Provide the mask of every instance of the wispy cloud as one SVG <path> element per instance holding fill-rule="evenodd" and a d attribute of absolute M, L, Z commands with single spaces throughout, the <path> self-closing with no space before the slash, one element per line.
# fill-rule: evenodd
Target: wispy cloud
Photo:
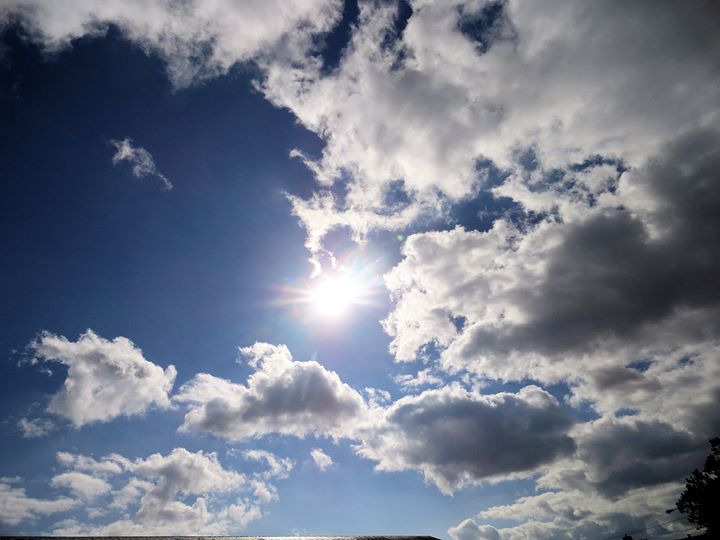
<path fill-rule="evenodd" d="M 311 457 L 314 463 L 320 471 L 324 472 L 334 464 L 333 459 L 327 454 L 322 450 L 318 448 L 311 449 Z"/>
<path fill-rule="evenodd" d="M 151 176 L 156 178 L 163 183 L 164 189 L 169 190 L 173 189 L 173 185 L 167 177 L 159 171 L 151 154 L 145 148 L 138 146 L 134 146 L 131 138 L 127 137 L 121 140 L 111 140 L 110 143 L 117 149 L 112 159 L 112 164 L 117 164 L 121 162 L 128 162 L 131 166 L 133 176 L 140 178 Z"/>
<path fill-rule="evenodd" d="M 42 437 L 48 434 L 55 426 L 53 422 L 47 419 L 39 418 L 30 419 L 28 418 L 22 418 L 16 423 L 21 432 L 23 438 L 35 438 Z"/>

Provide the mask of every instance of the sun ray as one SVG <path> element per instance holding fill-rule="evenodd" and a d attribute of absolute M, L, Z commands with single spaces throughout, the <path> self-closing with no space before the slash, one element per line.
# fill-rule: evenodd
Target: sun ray
<path fill-rule="evenodd" d="M 325 270 L 318 276 L 309 278 L 298 286 L 290 287 L 286 286 L 281 288 L 281 293 L 274 303 L 281 305 L 302 305 L 306 307 L 309 315 L 325 319 L 338 319 L 347 316 L 357 307 L 376 305 L 383 289 L 381 276 L 377 271 L 376 265 L 355 263 L 347 266 L 339 266 L 331 270 Z"/>

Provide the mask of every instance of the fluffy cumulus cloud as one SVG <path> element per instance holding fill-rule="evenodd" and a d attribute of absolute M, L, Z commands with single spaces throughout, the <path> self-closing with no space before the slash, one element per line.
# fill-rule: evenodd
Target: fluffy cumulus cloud
<path fill-rule="evenodd" d="M 309 433 L 332 437 L 341 437 L 350 434 L 358 422 L 362 422 L 368 408 L 359 393 L 341 381 L 337 374 L 326 369 L 316 361 L 295 361 L 286 346 L 257 343 L 253 346 L 240 349 L 241 354 L 254 370 L 246 384 L 238 384 L 203 373 L 197 375 L 189 382 L 182 386 L 174 398 L 177 402 L 186 404 L 190 407 L 181 430 L 190 431 L 201 431 L 232 440 L 242 440 L 274 433 L 303 437 Z"/>
<path fill-rule="evenodd" d="M 377 461 L 377 470 L 394 471 L 413 469 L 421 471 L 427 481 L 435 484 L 443 492 L 449 494 L 465 485 L 533 474 L 536 469 L 572 452 L 575 444 L 568 433 L 573 424 L 572 418 L 549 393 L 535 386 L 528 386 L 515 393 L 504 393 L 485 395 L 468 391 L 458 386 L 447 386 L 441 389 L 426 391 L 418 395 L 401 398 L 384 411 L 382 422 L 365 435 L 358 452 L 363 456 Z"/>
<path fill-rule="evenodd" d="M 111 140 L 110 143 L 115 147 L 116 151 L 112 158 L 112 163 L 115 164 L 122 162 L 127 162 L 131 167 L 133 176 L 140 178 L 148 176 L 154 177 L 163 183 L 164 189 L 169 190 L 173 189 L 173 184 L 158 169 L 151 154 L 145 149 L 139 146 L 134 146 L 131 138 L 125 138 L 121 140 Z"/>
<path fill-rule="evenodd" d="M 51 396 L 47 411 L 66 418 L 77 428 L 92 422 L 105 422 L 117 417 L 141 414 L 151 407 L 168 408 L 171 404 L 168 394 L 172 388 L 176 374 L 175 368 L 171 365 L 164 369 L 144 358 L 142 351 L 126 338 L 118 337 L 109 341 L 89 330 L 73 342 L 64 337 L 47 332 L 42 333 L 30 346 L 35 362 L 57 362 L 67 366 L 67 375 L 61 389 Z"/>
<path fill-rule="evenodd" d="M 451 527 L 448 531 L 452 538 L 456 540 L 500 540 L 500 536 L 498 532 L 494 527 L 487 525 L 478 525 L 473 519 L 466 519 L 455 527 Z"/>
<path fill-rule="evenodd" d="M 67 494 L 45 499 L 37 499 L 27 496 L 19 478 L 0 480 L 0 522 L 10 526 L 29 521 L 41 516 L 58 513 L 79 507 L 85 508 L 88 519 L 81 521 L 76 517 L 60 520 L 54 525 L 53 534 L 79 535 L 176 534 L 224 534 L 242 528 L 262 515 L 262 506 L 277 498 L 276 490 L 269 480 L 286 478 L 293 463 L 263 450 L 252 456 L 248 453 L 248 459 L 262 461 L 264 465 L 250 476 L 224 467 L 214 453 L 189 451 L 183 448 L 176 448 L 167 454 L 153 454 L 143 458 L 131 459 L 118 454 L 111 454 L 99 460 L 83 455 L 60 452 L 57 456 L 58 464 L 66 470 L 52 478 L 49 486 Z"/>

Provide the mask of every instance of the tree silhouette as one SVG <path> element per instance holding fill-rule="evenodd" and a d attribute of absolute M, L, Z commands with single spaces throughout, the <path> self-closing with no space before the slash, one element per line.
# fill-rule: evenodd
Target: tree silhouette
<path fill-rule="evenodd" d="M 720 436 L 710 440 L 711 454 L 706 458 L 703 471 L 695 469 L 686 480 L 686 487 L 676 504 L 678 510 L 687 515 L 689 521 L 696 524 L 699 528 L 704 527 L 712 538 L 720 534 Z"/>

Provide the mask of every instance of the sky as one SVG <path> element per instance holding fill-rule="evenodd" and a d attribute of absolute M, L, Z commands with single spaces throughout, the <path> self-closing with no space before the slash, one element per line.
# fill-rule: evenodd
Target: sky
<path fill-rule="evenodd" d="M 672 509 L 692 468 L 700 467 L 720 426 L 720 10 L 715 1 L 523 1 L 188 0 L 183 2 L 130 0 L 0 1 L 0 356 L 0 534 L 430 535 L 447 540 L 606 539 L 632 531 L 646 539 L 683 537 L 694 528 Z"/>

